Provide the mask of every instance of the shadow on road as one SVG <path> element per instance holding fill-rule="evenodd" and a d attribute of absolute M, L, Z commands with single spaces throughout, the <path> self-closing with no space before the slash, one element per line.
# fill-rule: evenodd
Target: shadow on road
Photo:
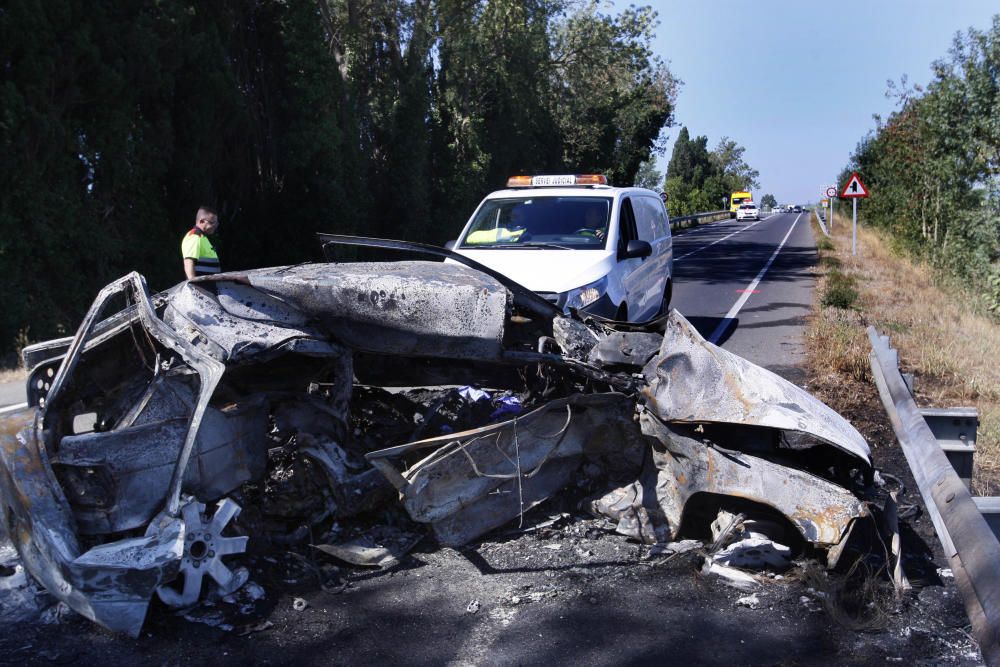
<path fill-rule="evenodd" d="M 715 344 L 721 347 L 728 340 L 739 326 L 739 318 L 729 319 L 718 317 L 694 316 L 685 316 L 687 320 L 691 323 L 706 340 L 711 336 L 722 322 L 726 322 L 726 327 L 719 339 Z"/>

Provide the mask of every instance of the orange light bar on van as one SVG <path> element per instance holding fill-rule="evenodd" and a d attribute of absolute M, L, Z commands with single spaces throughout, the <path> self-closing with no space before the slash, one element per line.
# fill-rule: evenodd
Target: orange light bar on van
<path fill-rule="evenodd" d="M 528 176 L 520 175 L 510 177 L 507 182 L 507 187 L 537 187 L 607 185 L 607 177 L 600 174 L 567 174 L 565 175 L 544 175 Z"/>
<path fill-rule="evenodd" d="M 532 185 L 532 177 L 525 175 L 510 176 L 507 182 L 507 187 L 527 187 Z"/>

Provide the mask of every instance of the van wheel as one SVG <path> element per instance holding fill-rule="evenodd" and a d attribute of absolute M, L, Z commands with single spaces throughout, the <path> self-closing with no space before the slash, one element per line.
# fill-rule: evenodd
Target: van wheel
<path fill-rule="evenodd" d="M 620 322 L 624 322 L 628 321 L 627 303 L 623 302 L 616 311 L 615 320 Z"/>
<path fill-rule="evenodd" d="M 659 312 L 659 316 L 666 315 L 669 311 L 672 298 L 672 280 L 668 280 L 661 303 L 661 307 Z"/>

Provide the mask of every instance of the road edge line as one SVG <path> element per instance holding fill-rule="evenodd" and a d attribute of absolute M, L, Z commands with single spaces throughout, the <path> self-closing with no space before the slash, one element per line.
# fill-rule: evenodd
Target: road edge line
<path fill-rule="evenodd" d="M 778 255 L 792 233 L 803 213 L 800 213 L 793 222 L 785 236 L 766 263 L 749 286 L 743 292 L 743 294 L 732 307 L 713 332 L 707 341 L 713 344 L 717 344 L 717 342 L 729 327 L 737 314 L 749 298 L 754 290 L 760 282 Z"/>

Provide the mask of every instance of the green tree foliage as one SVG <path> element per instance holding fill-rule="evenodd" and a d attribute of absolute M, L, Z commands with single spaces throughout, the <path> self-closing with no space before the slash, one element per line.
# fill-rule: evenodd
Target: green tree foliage
<path fill-rule="evenodd" d="M 900 84 L 890 84 L 889 94 L 897 99 L 898 107 L 887 119 L 877 119 L 877 128 L 861 141 L 839 181 L 845 183 L 851 171 L 859 171 L 872 195 L 858 204 L 864 221 L 891 231 L 902 246 L 928 259 L 986 296 L 994 311 L 1000 310 L 1000 303 L 991 277 L 1000 275 L 1000 107 L 1000 15 L 987 31 L 972 30 L 956 37 L 947 59 L 933 63 L 933 77 L 926 89 L 908 86 L 905 77 Z"/>
<path fill-rule="evenodd" d="M 755 189 L 759 187 L 759 172 L 751 167 L 744 159 L 745 149 L 728 137 L 723 137 L 711 154 L 712 163 L 715 171 L 721 178 L 726 190 L 730 192 Z"/>
<path fill-rule="evenodd" d="M 743 158 L 745 149 L 727 137 L 721 140 L 715 150 L 709 152 L 707 136 L 699 136 L 692 139 L 687 128 L 683 127 L 678 135 L 668 167 L 665 189 L 668 195 L 668 205 L 673 215 L 684 215 L 720 209 L 725 206 L 731 193 L 758 186 L 757 179 L 759 173 L 748 165 Z"/>
<path fill-rule="evenodd" d="M 764 194 L 760 202 L 762 207 L 769 208 L 773 208 L 777 206 L 777 201 L 773 194 Z"/>
<path fill-rule="evenodd" d="M 631 6 L 616 18 L 599 14 L 597 0 L 591 0 L 555 26 L 546 86 L 548 106 L 563 138 L 562 163 L 579 165 L 586 170 L 605 170 L 613 183 L 632 183 L 641 162 L 647 159 L 661 130 L 669 121 L 678 84 L 664 63 L 653 56 L 650 45 L 657 15 L 651 8 Z"/>
<path fill-rule="evenodd" d="M 4 308 L 0 316 L 0 351 L 10 351 L 19 334 L 33 340 L 71 332 L 99 287 L 133 269 L 142 272 L 156 290 L 182 279 L 179 244 L 200 203 L 217 205 L 222 222 L 218 244 L 226 270 L 319 259 L 316 230 L 441 242 L 454 237 L 476 203 L 513 173 L 597 171 L 608 174 L 614 184 L 630 184 L 657 151 L 661 130 L 669 125 L 678 83 L 649 49 L 657 19 L 652 9 L 631 7 L 614 16 L 601 13 L 598 3 L 563 0 L 318 0 L 307 1 L 161 0 L 9 0 L 0 11 L 0 267 Z"/>
<path fill-rule="evenodd" d="M 656 163 L 654 159 L 650 159 L 641 163 L 633 183 L 634 187 L 640 187 L 658 191 L 662 190 L 664 183 L 663 176 L 656 168 Z"/>

